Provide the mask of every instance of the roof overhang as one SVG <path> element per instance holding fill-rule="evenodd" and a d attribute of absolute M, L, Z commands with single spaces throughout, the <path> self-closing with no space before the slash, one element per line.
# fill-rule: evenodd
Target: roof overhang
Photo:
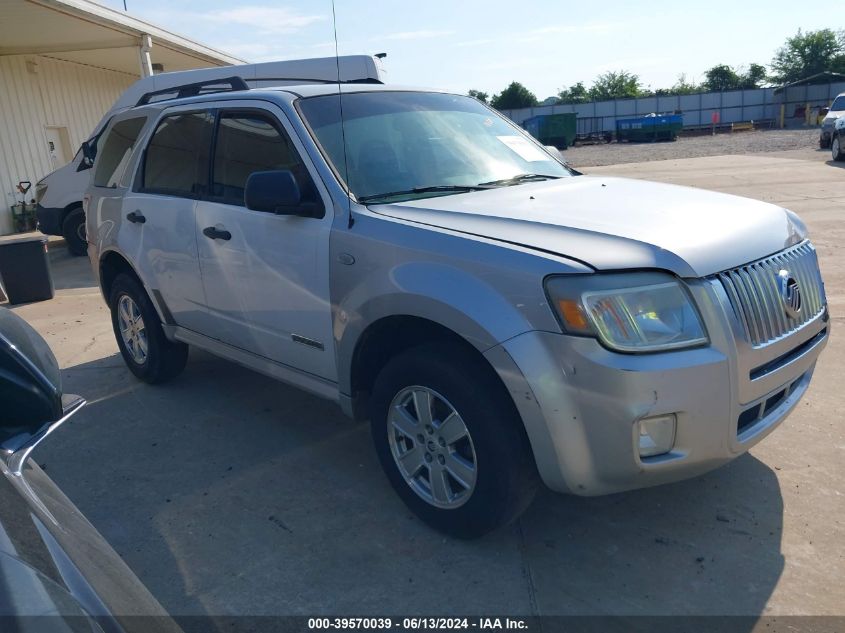
<path fill-rule="evenodd" d="M 845 74 L 842 74 L 829 71 L 818 73 L 802 79 L 776 88 L 773 94 L 779 94 L 789 88 L 807 85 L 815 85 L 827 83 L 833 83 L 845 81 Z"/>
<path fill-rule="evenodd" d="M 3 0 L 0 12 L 0 55 L 42 55 L 130 74 L 136 76 L 140 75 L 139 48 L 145 35 L 149 35 L 152 41 L 150 53 L 152 63 L 161 64 L 165 72 L 245 63 L 245 61 L 121 12 L 87 0 Z"/>

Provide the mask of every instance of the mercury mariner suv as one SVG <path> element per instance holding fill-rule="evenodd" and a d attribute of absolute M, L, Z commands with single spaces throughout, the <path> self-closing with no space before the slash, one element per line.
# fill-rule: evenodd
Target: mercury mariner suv
<path fill-rule="evenodd" d="M 231 91 L 145 103 L 113 117 L 97 155 L 85 200 L 90 259 L 111 312 L 117 343 L 130 371 L 150 384 L 166 381 L 182 371 L 192 345 L 332 400 L 354 419 L 369 420 L 378 457 L 395 491 L 421 519 L 440 530 L 462 537 L 475 537 L 515 518 L 528 506 L 539 482 L 558 492 L 599 495 L 683 479 L 704 473 L 744 453 L 781 423 L 808 389 L 817 359 L 829 337 L 830 321 L 815 250 L 800 219 L 790 211 L 765 203 L 718 193 L 611 177 L 581 175 L 497 112 L 471 98 L 450 93 L 362 84 L 334 84 Z"/>

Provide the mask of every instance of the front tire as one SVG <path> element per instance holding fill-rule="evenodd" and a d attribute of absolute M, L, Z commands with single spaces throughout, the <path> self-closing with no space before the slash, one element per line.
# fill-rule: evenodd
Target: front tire
<path fill-rule="evenodd" d="M 406 351 L 388 362 L 377 377 L 371 401 L 371 431 L 380 462 L 395 491 L 415 514 L 433 528 L 458 538 L 475 538 L 513 521 L 528 507 L 537 489 L 538 475 L 520 417 L 509 395 L 485 361 L 468 352 L 456 353 L 453 346 L 431 345 Z"/>
<path fill-rule="evenodd" d="M 841 161 L 845 160 L 845 148 L 842 147 L 842 140 L 840 134 L 837 134 L 832 137 L 831 144 L 831 153 L 833 161 Z"/>
<path fill-rule="evenodd" d="M 85 218 L 84 211 L 80 206 L 70 211 L 62 225 L 62 232 L 66 242 L 68 250 L 73 256 L 81 256 L 87 254 L 87 240 Z"/>
<path fill-rule="evenodd" d="M 126 274 L 119 274 L 115 279 L 112 285 L 109 304 L 111 309 L 112 323 L 118 346 L 126 364 L 135 376 L 148 383 L 153 384 L 165 382 L 177 376 L 185 367 L 188 354 L 188 345 L 171 342 L 165 336 L 157 313 L 145 291 L 134 277 Z"/>

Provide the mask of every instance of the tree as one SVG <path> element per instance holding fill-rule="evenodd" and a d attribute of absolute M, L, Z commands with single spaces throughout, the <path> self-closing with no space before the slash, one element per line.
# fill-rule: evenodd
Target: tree
<path fill-rule="evenodd" d="M 675 84 L 669 88 L 660 88 L 654 91 L 654 96 L 669 96 L 694 94 L 703 91 L 702 87 L 687 79 L 686 74 L 682 73 L 678 76 Z"/>
<path fill-rule="evenodd" d="M 751 63 L 748 68 L 748 70 L 741 75 L 741 87 L 745 89 L 759 88 L 767 80 L 767 72 L 765 67 L 759 64 Z"/>
<path fill-rule="evenodd" d="M 785 44 L 777 50 L 771 64 L 774 77 L 781 85 L 797 81 L 818 73 L 834 69 L 840 62 L 839 56 L 845 54 L 845 35 L 841 31 L 838 35 L 830 29 L 824 29 L 804 33 L 799 29 L 796 35 L 787 39 Z"/>
<path fill-rule="evenodd" d="M 590 98 L 588 89 L 584 86 L 583 82 L 578 82 L 567 88 L 565 87 L 560 90 L 557 96 L 561 104 L 577 104 L 589 102 Z"/>
<path fill-rule="evenodd" d="M 702 91 L 702 87 L 687 79 L 686 74 L 682 73 L 678 76 L 675 84 L 670 89 L 672 95 L 681 95 L 694 94 Z"/>
<path fill-rule="evenodd" d="M 501 93 L 494 95 L 491 101 L 491 105 L 498 110 L 515 109 L 536 106 L 538 102 L 536 95 L 528 90 L 525 86 L 518 82 L 514 81 L 505 89 Z"/>
<path fill-rule="evenodd" d="M 468 96 L 476 98 L 484 103 L 488 103 L 489 94 L 485 92 L 473 89 L 468 90 Z"/>
<path fill-rule="evenodd" d="M 638 75 L 622 70 L 618 71 L 610 71 L 598 76 L 589 92 L 590 99 L 596 101 L 637 97 L 642 91 Z"/>
<path fill-rule="evenodd" d="M 702 86 L 708 91 L 717 91 L 734 90 L 739 88 L 741 83 L 741 79 L 739 75 L 732 67 L 725 64 L 719 64 L 705 71 L 705 80 Z"/>

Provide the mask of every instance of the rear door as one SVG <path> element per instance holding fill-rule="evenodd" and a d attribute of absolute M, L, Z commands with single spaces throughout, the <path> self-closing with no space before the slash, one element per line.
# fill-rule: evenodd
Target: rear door
<path fill-rule="evenodd" d="M 329 233 L 331 224 L 330 199 L 283 112 L 274 106 L 257 109 L 252 101 L 242 106 L 220 107 L 212 159 L 211 184 L 208 197 L 197 205 L 197 238 L 200 264 L 211 326 L 210 335 L 221 341 L 261 356 L 331 380 L 336 380 L 329 295 L 328 270 Z M 286 216 L 246 209 L 244 202 L 244 189 L 248 176 L 255 171 L 291 169 L 305 200 L 321 201 L 327 211 L 322 218 Z"/>
<path fill-rule="evenodd" d="M 169 111 L 158 121 L 141 157 L 132 190 L 124 197 L 121 222 L 121 250 L 134 261 L 140 275 L 148 288 L 167 309 L 177 325 L 196 331 L 203 331 L 207 325 L 195 234 L 197 201 L 207 187 L 208 163 L 214 117 L 211 110 L 199 110 L 195 108 Z"/>

